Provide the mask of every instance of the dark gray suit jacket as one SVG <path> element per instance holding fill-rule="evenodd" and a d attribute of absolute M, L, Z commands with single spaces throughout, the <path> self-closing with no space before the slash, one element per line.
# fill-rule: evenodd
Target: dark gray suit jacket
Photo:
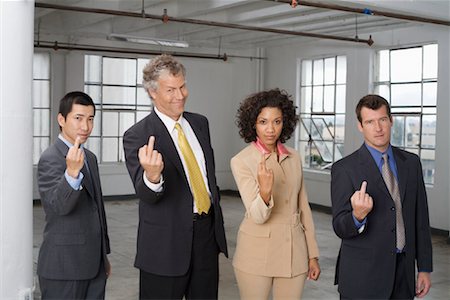
<path fill-rule="evenodd" d="M 54 144 L 42 153 L 38 166 L 38 183 L 41 201 L 45 211 L 46 219 L 43 242 L 39 253 L 37 271 L 38 275 L 48 279 L 61 280 L 85 280 L 93 278 L 98 274 L 101 260 L 106 261 L 106 256 L 110 251 L 104 207 L 100 182 L 97 160 L 94 154 L 85 148 L 84 151 L 92 177 L 91 179 L 85 165 L 81 171 L 84 175 L 81 185 L 81 190 L 74 190 L 68 183 L 64 175 L 66 168 L 65 158 L 68 151 L 67 145 L 58 137 Z"/>
<path fill-rule="evenodd" d="M 360 149 L 348 156 L 335 163 L 332 168 L 331 192 L 333 216 L 333 227 L 335 232 L 342 240 L 340 251 L 337 263 L 335 283 L 339 284 L 338 290 L 343 297 L 353 299 L 386 299 L 390 297 L 395 278 L 396 258 L 396 216 L 394 203 L 375 162 L 366 146 L 362 145 Z M 408 284 L 411 294 L 415 295 L 415 263 L 418 270 L 432 272 L 432 249 L 426 193 L 420 160 L 417 155 L 392 147 L 398 171 L 399 185 L 402 204 L 402 210 L 405 226 L 406 244 L 405 248 L 406 256 L 406 271 Z M 373 208 L 367 217 L 367 222 L 363 233 L 358 233 L 352 217 L 352 211 L 350 199 L 354 192 L 360 189 L 362 181 L 367 181 L 367 192 L 373 199 Z"/>
<path fill-rule="evenodd" d="M 172 139 L 167 129 L 156 113 L 153 112 L 125 132 L 123 140 L 127 167 L 139 200 L 139 223 L 137 243 L 136 267 L 150 273 L 166 276 L 180 276 L 186 274 L 189 267 L 191 257 L 193 230 L 193 198 L 182 163 Z M 190 124 L 202 148 L 205 157 L 208 183 L 212 196 L 212 206 L 214 212 L 215 239 L 219 250 L 227 255 L 227 249 L 224 230 L 222 212 L 219 201 L 219 192 L 216 184 L 214 155 L 211 146 L 208 122 L 206 118 L 198 114 L 184 112 L 183 116 Z M 154 149 L 161 153 L 164 161 L 164 168 L 162 173 L 164 180 L 163 191 L 158 193 L 154 192 L 146 186 L 143 180 L 143 169 L 139 163 L 138 152 L 143 145 L 147 144 L 150 136 L 155 136 L 155 144 Z"/>

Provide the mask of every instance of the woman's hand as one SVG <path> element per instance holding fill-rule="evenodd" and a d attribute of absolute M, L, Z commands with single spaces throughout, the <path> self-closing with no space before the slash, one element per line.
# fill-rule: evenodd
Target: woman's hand
<path fill-rule="evenodd" d="M 317 258 L 313 258 L 309 260 L 309 267 L 307 279 L 316 281 L 319 277 L 321 272 L 319 264 Z"/>
<path fill-rule="evenodd" d="M 268 204 L 271 198 L 274 179 L 273 171 L 271 169 L 267 169 L 265 161 L 265 155 L 263 154 L 260 162 L 258 166 L 257 174 L 257 178 L 259 186 L 259 190 L 261 198 L 265 201 L 266 204 Z"/>

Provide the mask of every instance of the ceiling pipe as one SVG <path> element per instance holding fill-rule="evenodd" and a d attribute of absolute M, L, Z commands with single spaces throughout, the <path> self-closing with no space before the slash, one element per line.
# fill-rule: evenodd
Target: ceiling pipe
<path fill-rule="evenodd" d="M 367 15 L 380 16 L 391 18 L 399 19 L 418 22 L 427 23 L 438 25 L 450 26 L 450 21 L 438 19 L 422 17 L 397 13 L 388 12 L 379 10 L 375 10 L 367 8 L 363 8 L 363 9 L 345 6 L 333 4 L 329 4 L 307 1 L 301 0 L 296 2 L 298 5 L 305 6 L 328 9 L 342 11 L 356 13 Z M 292 0 L 265 0 L 268 1 L 275 2 L 279 2 L 291 4 Z"/>
<path fill-rule="evenodd" d="M 97 52 L 116 53 L 137 54 L 148 55 L 152 55 L 169 54 L 173 56 L 194 58 L 209 59 L 227 61 L 228 58 L 234 56 L 229 56 L 225 53 L 222 55 L 200 54 L 196 53 L 180 52 L 163 51 L 149 50 L 134 49 L 113 47 L 103 47 L 88 45 L 71 44 L 54 42 L 48 41 L 35 41 L 34 46 L 36 48 L 51 49 L 56 51 L 61 50 L 69 50 L 88 51 Z M 252 57 L 245 57 L 251 59 L 262 59 L 264 58 Z M 244 57 L 240 56 L 240 58 L 244 58 Z"/>
<path fill-rule="evenodd" d="M 168 16 L 166 12 L 162 15 L 158 15 L 148 14 L 143 12 L 139 13 L 121 11 L 115 10 L 91 8 L 80 7 L 60 5 L 44 3 L 39 3 L 35 2 L 35 7 L 42 8 L 90 13 L 113 15 L 117 16 L 141 18 L 160 20 L 166 23 L 170 21 L 184 23 L 219 27 L 236 29 L 281 34 L 299 36 L 303 36 L 315 38 L 335 40 L 368 44 L 370 46 L 374 43 L 371 38 L 367 39 L 353 38 L 304 32 L 269 28 L 250 26 L 228 23 L 182 18 Z"/>

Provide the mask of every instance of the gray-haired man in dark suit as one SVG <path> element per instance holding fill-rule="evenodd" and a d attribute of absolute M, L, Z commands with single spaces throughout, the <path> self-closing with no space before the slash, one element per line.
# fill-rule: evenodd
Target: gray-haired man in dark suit
<path fill-rule="evenodd" d="M 60 102 L 58 121 L 61 131 L 54 144 L 49 147 L 41 156 L 38 166 L 38 186 L 46 216 L 46 222 L 43 241 L 39 254 L 37 271 L 39 278 L 42 299 L 104 299 L 106 280 L 112 270 L 107 257 L 110 251 L 106 220 L 99 175 L 97 160 L 94 154 L 83 147 L 93 128 L 93 121 L 95 113 L 95 106 L 91 98 L 83 92 L 72 92 L 65 95 Z"/>

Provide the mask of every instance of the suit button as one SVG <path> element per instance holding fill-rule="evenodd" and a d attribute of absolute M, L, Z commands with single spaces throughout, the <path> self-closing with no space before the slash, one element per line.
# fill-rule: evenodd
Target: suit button
<path fill-rule="evenodd" d="M 391 207 L 391 211 L 395 211 L 395 207 L 393 207 L 395 206 Z"/>
<path fill-rule="evenodd" d="M 395 233 L 396 232 L 395 228 L 390 231 L 393 233 Z"/>

